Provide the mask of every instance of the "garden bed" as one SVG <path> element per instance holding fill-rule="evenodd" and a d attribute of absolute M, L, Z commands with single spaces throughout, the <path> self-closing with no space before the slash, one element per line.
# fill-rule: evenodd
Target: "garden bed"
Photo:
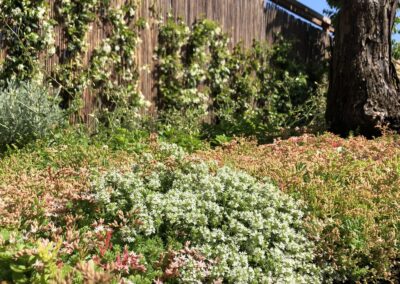
<path fill-rule="evenodd" d="M 39 141 L 21 150 L 13 150 L 0 160 L 0 177 L 2 244 L 0 251 L 0 278 L 29 282 L 68 279 L 116 282 L 129 279 L 135 283 L 151 283 L 155 281 L 171 283 L 199 280 L 204 283 L 250 283 L 256 281 L 288 283 L 292 280 L 303 282 L 396 281 L 398 275 L 400 206 L 398 202 L 400 193 L 399 138 L 391 134 L 375 140 L 356 138 L 343 139 L 327 134 L 317 137 L 305 135 L 267 145 L 258 145 L 254 141 L 239 139 L 212 150 L 205 146 L 203 150 L 188 155 L 178 147 L 159 141 L 155 136 L 126 134 L 105 139 L 96 139 L 67 130 L 62 137 Z M 275 249 L 288 240 L 276 238 L 294 232 L 291 240 L 301 246 L 294 249 L 287 242 L 278 259 Z M 257 234 L 267 239 L 252 248 L 235 241 L 229 242 L 229 235 L 249 243 Z M 253 200 L 246 194 L 266 191 L 265 197 Z M 284 218 L 278 222 L 288 227 L 273 230 L 274 218 Z M 276 208 L 276 217 L 260 210 L 264 207 Z M 264 216 L 262 228 L 257 229 L 256 216 Z M 244 270 L 238 274 L 233 273 L 238 263 Z M 218 219 L 216 209 L 228 219 Z M 236 205 L 232 203 L 239 194 L 243 194 Z M 227 197 L 218 191 L 225 187 Z M 240 226 L 233 230 L 233 220 Z M 206 237 L 205 228 L 209 229 L 210 238 Z M 274 230 L 290 230 L 281 234 Z M 258 209 L 258 202 L 267 202 Z"/>

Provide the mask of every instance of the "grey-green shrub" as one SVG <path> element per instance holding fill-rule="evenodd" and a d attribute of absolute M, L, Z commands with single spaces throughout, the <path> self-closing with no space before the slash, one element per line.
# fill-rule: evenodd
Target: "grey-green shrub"
<path fill-rule="evenodd" d="M 48 89 L 41 85 L 31 82 L 23 82 L 9 81 L 7 86 L 0 90 L 0 147 L 11 144 L 23 145 L 32 140 L 38 138 L 45 136 L 50 130 L 59 125 L 63 118 L 63 112 L 59 107 L 59 101 L 56 96 L 50 96 Z"/>
<path fill-rule="evenodd" d="M 108 222 L 118 220 L 120 212 L 124 212 L 127 216 L 132 215 L 131 220 L 120 229 L 119 233 L 125 242 L 134 244 L 144 238 L 158 237 L 166 241 L 166 246 L 177 242 L 183 244 L 188 241 L 208 259 L 214 260 L 212 270 L 202 273 L 195 267 L 185 267 L 181 272 L 177 283 L 211 283 L 222 278 L 224 283 L 321 283 L 320 271 L 313 263 L 313 244 L 306 238 L 303 226 L 303 215 L 297 203 L 268 182 L 260 182 L 243 172 L 238 172 L 226 167 L 213 171 L 210 165 L 200 162 L 185 162 L 183 153 L 176 146 L 163 145 L 160 153 L 167 153 L 163 159 L 167 162 L 161 162 L 150 155 L 145 155 L 143 162 L 136 165 L 131 173 L 124 174 L 112 172 L 104 176 L 95 184 L 93 196 L 103 218 Z M 141 225 L 137 225 L 139 219 Z"/>

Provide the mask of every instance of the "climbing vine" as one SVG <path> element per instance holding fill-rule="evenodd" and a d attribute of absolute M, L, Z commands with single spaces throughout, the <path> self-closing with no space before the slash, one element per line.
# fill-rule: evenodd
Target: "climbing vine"
<path fill-rule="evenodd" d="M 73 57 L 75 54 L 84 52 L 87 48 L 87 42 L 86 37 L 90 27 L 90 24 L 94 22 L 97 13 L 100 6 L 100 0 L 60 0 L 57 4 L 58 20 L 63 26 L 67 44 L 68 57 Z"/>
<path fill-rule="evenodd" d="M 0 67 L 0 85 L 5 85 L 5 80 L 16 79 L 22 80 L 34 78 L 40 80 L 42 73 L 40 68 L 39 57 L 42 55 L 51 55 L 55 53 L 53 30 L 54 21 L 50 19 L 49 8 L 45 0 L 23 0 L 19 1 L 9 0 L 0 0 L 0 31 L 2 47 L 7 49 L 7 55 Z"/>
<path fill-rule="evenodd" d="M 57 65 L 53 73 L 51 80 L 54 85 L 61 88 L 61 95 L 63 98 L 63 107 L 66 108 L 71 106 L 72 101 L 77 108 L 81 106 L 79 99 L 87 86 L 87 78 L 84 65 L 82 60 L 88 47 L 87 40 L 87 34 L 91 25 L 96 19 L 100 4 L 99 0 L 58 0 L 56 4 L 57 19 L 58 23 L 62 28 L 66 41 L 66 50 L 60 56 L 60 64 Z"/>
<path fill-rule="evenodd" d="M 197 21 L 191 28 L 181 21 L 169 18 L 165 24 L 160 24 L 159 45 L 156 51 L 157 61 L 157 84 L 159 92 L 160 119 L 165 123 L 181 127 L 186 131 L 200 130 L 204 125 L 211 130 L 211 135 L 222 133 L 229 135 L 254 135 L 262 137 L 267 133 L 279 135 L 279 131 L 312 124 L 324 110 L 323 95 L 317 84 L 308 77 L 306 67 L 291 55 L 292 43 L 282 42 L 273 47 L 255 41 L 250 49 L 244 49 L 240 43 L 230 52 L 229 39 L 215 22 L 208 20 Z"/>
<path fill-rule="evenodd" d="M 138 69 L 135 62 L 136 58 L 136 50 L 141 41 L 137 31 L 144 28 L 146 23 L 143 19 L 136 19 L 137 2 L 131 2 L 120 8 L 116 9 L 108 9 L 106 12 L 105 20 L 111 28 L 111 33 L 103 42 L 100 47 L 95 50 L 93 54 L 90 67 L 88 71 L 88 77 L 92 88 L 100 91 L 101 96 L 99 98 L 103 105 L 99 119 L 107 119 L 106 124 L 118 124 L 127 127 L 131 126 L 139 115 L 139 110 L 144 107 L 148 107 L 149 103 L 140 92 L 138 89 L 138 84 L 139 78 Z M 112 112 L 112 116 L 108 115 Z"/>
<path fill-rule="evenodd" d="M 86 89 L 98 94 L 98 103 L 102 107 L 95 113 L 97 119 L 110 125 L 117 123 L 129 124 L 140 114 L 139 109 L 146 106 L 147 102 L 138 90 L 138 73 L 135 61 L 135 53 L 140 40 L 138 32 L 144 25 L 144 21 L 136 17 L 137 1 L 127 1 L 123 6 L 112 8 L 109 1 L 87 0 L 83 1 L 77 0 L 61 0 L 59 10 L 68 42 L 67 54 L 56 72 L 57 82 L 63 88 L 65 101 L 77 100 Z M 87 49 L 87 33 L 96 20 L 98 25 L 102 25 L 107 32 L 105 39 L 92 53 L 88 64 L 85 68 L 82 63 Z"/>
<path fill-rule="evenodd" d="M 136 61 L 136 51 L 140 42 L 139 31 L 146 26 L 146 22 L 137 16 L 138 0 L 127 0 L 119 6 L 108 0 L 58 0 L 54 3 L 56 14 L 53 20 L 50 16 L 50 8 L 46 0 L 24 0 L 20 1 L 0 0 L 0 27 L 2 50 L 6 50 L 6 59 L 1 63 L 0 84 L 4 85 L 7 79 L 50 81 L 63 97 L 62 107 L 75 110 L 73 106 L 81 107 L 81 99 L 88 93 L 96 95 L 98 110 L 93 114 L 97 120 L 109 126 L 130 126 L 149 104 L 138 89 L 139 76 Z M 289 62 L 287 55 L 291 46 L 282 45 L 273 49 L 256 42 L 250 50 L 244 50 L 239 46 L 230 52 L 228 37 L 215 22 L 206 19 L 197 21 L 191 27 L 170 17 L 159 28 L 159 44 L 155 52 L 157 66 L 156 71 L 159 96 L 158 106 L 161 120 L 168 123 L 187 125 L 189 129 L 198 129 L 204 121 L 211 119 L 218 125 L 235 133 L 240 128 L 253 133 L 306 124 L 314 117 L 315 108 L 308 103 L 308 98 L 315 93 L 316 87 L 306 75 L 303 67 Z M 92 50 L 88 50 L 88 34 L 93 26 L 102 28 L 105 34 L 101 43 Z M 43 72 L 43 56 L 51 56 L 56 53 L 58 62 L 51 74 Z M 55 46 L 54 31 L 56 27 L 64 33 L 65 42 Z"/>
<path fill-rule="evenodd" d="M 139 115 L 140 109 L 149 104 L 138 90 L 138 73 L 135 55 L 137 47 L 140 43 L 139 30 L 145 26 L 145 22 L 137 17 L 136 12 L 138 4 L 138 0 L 127 0 L 119 6 L 108 0 L 58 0 L 54 2 L 55 17 L 51 19 L 48 1 L 44 0 L 35 1 L 31 0 L 14 1 L 10 0 L 0 0 L 0 29 L 2 49 L 6 51 L 6 58 L 0 66 L 0 83 L 4 85 L 11 78 L 22 80 L 29 80 L 34 78 L 42 82 L 48 81 L 56 88 L 60 89 L 60 94 L 63 99 L 61 103 L 62 107 L 78 111 L 82 104 L 82 99 L 86 91 L 95 94 L 102 109 L 95 114 L 97 119 L 110 125 L 112 115 L 112 123 L 126 123 Z M 92 51 L 88 49 L 88 33 L 94 25 L 104 28 L 105 36 L 102 42 Z M 44 72 L 44 68 L 41 64 L 44 55 L 51 56 L 57 52 L 58 63 L 51 73 Z M 65 43 L 56 47 L 53 29 L 57 26 L 63 32 Z M 123 120 L 121 113 L 125 113 Z"/>
<path fill-rule="evenodd" d="M 159 45 L 156 51 L 157 60 L 158 64 L 157 69 L 157 76 L 159 95 L 159 103 L 161 120 L 178 122 L 181 117 L 186 123 L 190 122 L 196 123 L 208 113 L 209 97 L 210 90 L 206 83 L 208 76 L 207 68 L 212 62 L 212 58 L 209 49 L 219 46 L 225 46 L 225 37 L 219 37 L 222 33 L 220 28 L 215 22 L 208 20 L 202 20 L 197 22 L 193 25 L 192 30 L 180 20 L 176 21 L 170 16 L 165 25 L 160 26 L 159 41 Z M 190 128 L 195 125 L 189 125 Z"/>

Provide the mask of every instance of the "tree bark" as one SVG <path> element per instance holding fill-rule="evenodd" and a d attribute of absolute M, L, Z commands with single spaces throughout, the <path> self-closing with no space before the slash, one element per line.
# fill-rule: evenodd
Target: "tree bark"
<path fill-rule="evenodd" d="M 343 0 L 342 6 L 339 12 L 337 21 L 332 63 L 326 115 L 327 122 L 332 132 L 343 135 L 348 135 L 350 131 L 371 137 L 381 134 L 380 126 L 386 126 L 395 130 L 400 130 L 400 106 L 399 81 L 392 61 L 391 50 L 391 35 L 397 8 L 397 0 Z"/>

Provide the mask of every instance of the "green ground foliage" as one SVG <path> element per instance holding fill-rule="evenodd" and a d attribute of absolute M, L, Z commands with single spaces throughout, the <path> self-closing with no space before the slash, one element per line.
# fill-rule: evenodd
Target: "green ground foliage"
<path fill-rule="evenodd" d="M 81 0 L 57 1 L 59 16 L 51 21 L 45 1 L 6 1 L 0 1 L 0 7 L 9 17 L 0 16 L 0 27 L 10 54 L 0 68 L 0 282 L 11 283 L 395 283 L 400 278 L 399 251 L 400 210 L 399 206 L 400 162 L 399 137 L 393 133 L 374 140 L 352 137 L 344 139 L 328 134 L 316 136 L 309 134 L 282 140 L 295 134 L 323 132 L 326 85 L 323 72 L 313 72 L 293 55 L 292 43 L 283 41 L 274 47 L 257 41 L 248 50 L 239 45 L 230 51 L 228 37 L 215 22 L 200 19 L 191 27 L 170 18 L 160 26 L 159 45 L 155 51 L 155 58 L 159 112 L 158 117 L 146 117 L 144 110 L 149 104 L 138 90 L 138 69 L 133 60 L 139 40 L 139 30 L 147 25 L 136 17 L 137 2 L 131 1 L 120 9 L 111 8 L 109 1 Z M 52 74 L 44 74 L 38 56 L 50 56 L 54 51 L 52 28 L 61 24 L 68 39 L 66 56 Z M 95 125 L 67 125 L 68 116 L 79 112 L 82 94 L 87 88 L 98 93 L 103 108 L 90 115 Z M 97 20 L 111 29 L 107 37 L 93 53 L 88 66 L 80 65 L 86 50 L 85 36 L 90 24 Z M 100 10 L 102 18 L 95 17 Z"/>
<path fill-rule="evenodd" d="M 400 196 L 399 184 L 400 180 L 399 161 L 400 163 L 399 140 L 398 135 L 388 135 L 375 140 L 367 140 L 363 138 L 354 138 L 344 139 L 328 134 L 318 137 L 310 136 L 294 137 L 286 141 L 278 141 L 270 145 L 259 146 L 253 141 L 239 140 L 212 151 L 203 152 L 200 157 L 220 160 L 220 164 L 244 170 L 254 176 L 261 178 L 267 176 L 286 193 L 304 202 L 305 208 L 309 215 L 308 229 L 317 246 L 316 256 L 320 265 L 327 268 L 327 275 L 339 283 L 357 283 L 361 282 L 376 283 L 396 282 L 399 278 L 399 241 L 400 209 L 398 201 Z"/>
<path fill-rule="evenodd" d="M 166 283 L 186 283 L 196 279 L 203 283 L 222 280 L 228 283 L 309 283 L 343 283 L 397 281 L 399 273 L 399 180 L 399 141 L 397 135 L 389 135 L 373 141 L 357 138 L 342 139 L 329 134 L 318 137 L 307 135 L 267 145 L 259 145 L 254 141 L 239 139 L 212 150 L 204 142 L 202 150 L 187 154 L 182 147 L 163 142 L 167 139 L 142 131 L 121 131 L 90 137 L 80 128 L 64 130 L 50 138 L 31 143 L 22 149 L 9 149 L 2 157 L 0 163 L 0 224 L 1 228 L 0 277 L 9 281 L 21 279 L 21 283 L 47 283 L 51 280 L 72 279 L 78 284 L 84 280 L 117 282 L 124 278 L 139 283 L 150 283 L 157 279 Z M 239 266 L 239 274 L 233 273 Z"/>

